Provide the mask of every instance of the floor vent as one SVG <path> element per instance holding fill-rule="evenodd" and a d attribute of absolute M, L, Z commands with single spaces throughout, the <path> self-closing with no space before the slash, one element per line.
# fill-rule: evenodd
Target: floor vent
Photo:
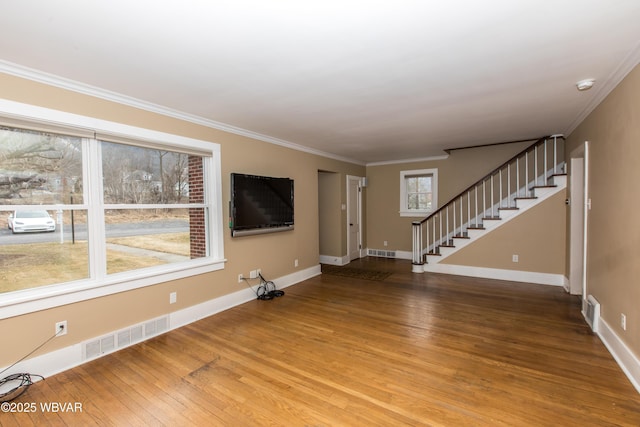
<path fill-rule="evenodd" d="M 591 295 L 589 295 L 586 301 L 585 313 L 585 317 L 587 322 L 591 328 L 593 332 L 598 332 L 598 328 L 600 313 L 600 305 L 598 301 Z"/>
<path fill-rule="evenodd" d="M 374 249 L 368 249 L 368 255 L 370 256 L 381 257 L 390 258 L 394 258 L 396 257 L 396 253 L 395 251 L 391 251 Z"/>
<path fill-rule="evenodd" d="M 169 330 L 169 316 L 164 316 L 120 330 L 115 332 L 83 343 L 82 347 L 83 351 L 83 360 L 89 360 L 118 350 L 157 335 L 159 335 Z"/>

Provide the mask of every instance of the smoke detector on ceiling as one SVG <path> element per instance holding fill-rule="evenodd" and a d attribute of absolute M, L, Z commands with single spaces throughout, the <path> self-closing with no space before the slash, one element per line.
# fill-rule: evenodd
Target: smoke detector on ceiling
<path fill-rule="evenodd" d="M 579 91 L 584 91 L 588 90 L 594 85 L 595 81 L 595 79 L 583 79 L 585 80 L 581 80 L 576 83 L 576 86 Z"/>

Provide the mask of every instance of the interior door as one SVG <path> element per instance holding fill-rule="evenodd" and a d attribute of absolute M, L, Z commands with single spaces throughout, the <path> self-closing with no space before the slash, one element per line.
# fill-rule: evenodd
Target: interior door
<path fill-rule="evenodd" d="M 361 180 L 359 177 L 347 176 L 347 239 L 349 260 L 351 261 L 360 258 L 361 240 L 361 199 L 360 184 Z"/>

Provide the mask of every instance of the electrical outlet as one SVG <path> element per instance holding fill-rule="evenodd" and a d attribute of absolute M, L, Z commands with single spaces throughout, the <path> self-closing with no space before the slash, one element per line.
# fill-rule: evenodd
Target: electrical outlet
<path fill-rule="evenodd" d="M 251 270 L 250 273 L 249 277 L 250 279 L 254 279 L 258 277 L 257 272 L 257 270 Z"/>
<path fill-rule="evenodd" d="M 519 262 L 519 255 L 515 254 L 513 254 L 512 257 L 512 262 L 517 263 Z"/>
<path fill-rule="evenodd" d="M 625 314 L 621 313 L 621 319 L 620 317 L 621 324 L 621 328 L 626 331 L 626 318 Z"/>
<path fill-rule="evenodd" d="M 55 332 L 56 336 L 59 336 L 66 335 L 68 331 L 67 322 L 66 320 L 58 322 L 55 325 Z"/>
<path fill-rule="evenodd" d="M 244 278 L 244 277 L 242 273 L 241 272 L 238 276 L 238 283 L 242 283 Z"/>
<path fill-rule="evenodd" d="M 176 303 L 177 301 L 177 292 L 171 292 L 170 294 L 169 303 L 172 304 Z"/>
<path fill-rule="evenodd" d="M 299 263 L 298 259 L 295 259 L 294 262 L 294 267 L 298 267 Z"/>
<path fill-rule="evenodd" d="M 385 240 L 383 243 L 383 246 L 386 247 L 388 246 L 388 241 Z"/>
<path fill-rule="evenodd" d="M 258 278 L 261 274 L 261 269 L 257 269 L 256 271 L 257 273 Z"/>

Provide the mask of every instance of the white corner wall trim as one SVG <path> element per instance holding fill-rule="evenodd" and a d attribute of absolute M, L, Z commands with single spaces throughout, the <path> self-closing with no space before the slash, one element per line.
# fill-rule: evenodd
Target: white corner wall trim
<path fill-rule="evenodd" d="M 95 337 L 76 344 L 19 362 L 5 373 L 6 375 L 23 372 L 40 375 L 48 377 L 80 365 L 96 358 L 86 360 L 83 356 L 83 343 L 101 338 Z M 169 313 L 169 326 L 168 331 L 178 328 L 252 300 L 256 298 L 255 292 L 248 288 L 219 297 L 191 307 Z M 273 280 L 278 289 L 282 289 L 316 276 L 321 274 L 320 264 Z M 131 345 L 134 345 L 143 341 L 137 341 Z M 1 372 L 7 367 L 0 367 Z M 111 334 L 118 332 L 113 330 Z M 102 355 L 113 353 L 109 352 Z"/>
<path fill-rule="evenodd" d="M 640 393 L 640 361 L 606 322 L 600 316 L 600 321 L 598 327 L 598 335 L 608 350 L 637 391 Z"/>
<path fill-rule="evenodd" d="M 501 280 L 530 283 L 555 286 L 564 286 L 564 275 L 560 274 L 522 271 L 458 265 L 444 264 L 438 264 L 424 264 L 423 268 L 425 272 L 441 273 L 446 274 L 466 276 Z"/>

